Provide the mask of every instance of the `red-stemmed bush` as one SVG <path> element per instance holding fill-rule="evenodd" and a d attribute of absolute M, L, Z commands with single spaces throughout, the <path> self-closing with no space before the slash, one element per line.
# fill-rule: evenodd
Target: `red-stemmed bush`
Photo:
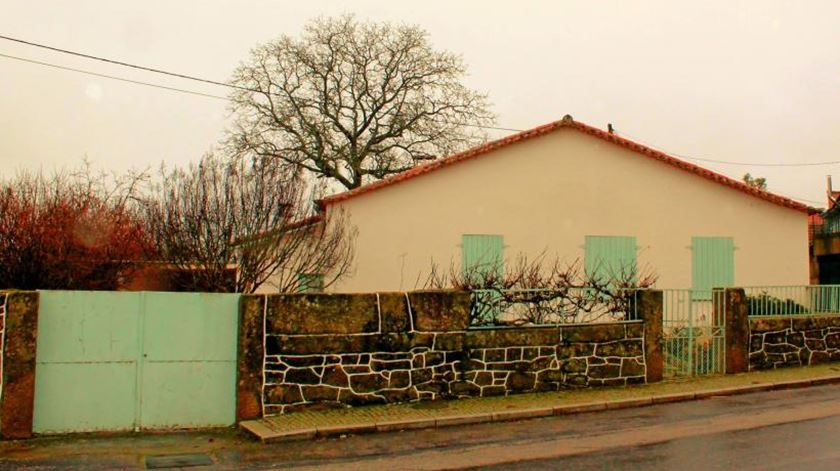
<path fill-rule="evenodd" d="M 12 178 L 0 181 L 0 289 L 59 289 L 104 290 L 117 289 L 124 278 L 148 255 L 149 239 L 136 209 L 133 198 L 139 178 L 134 177 L 114 179 L 102 174 L 94 174 L 86 164 L 77 172 L 58 172 L 48 175 L 43 173 L 21 172 Z"/>

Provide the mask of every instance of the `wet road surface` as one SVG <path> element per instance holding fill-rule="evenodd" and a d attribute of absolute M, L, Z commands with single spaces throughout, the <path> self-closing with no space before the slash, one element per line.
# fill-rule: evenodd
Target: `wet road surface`
<path fill-rule="evenodd" d="M 147 456 L 175 454 L 205 454 L 212 459 L 214 469 L 419 469 L 489 468 L 494 469 L 800 469 L 840 469 L 840 385 L 759 393 L 656 406 L 498 424 L 487 424 L 330 439 L 261 445 L 231 430 L 180 434 L 67 437 L 0 443 L 0 469 L 142 469 Z M 199 470 L 207 467 L 182 468 Z"/>
<path fill-rule="evenodd" d="M 481 467 L 482 469 L 495 471 L 508 470 L 699 470 L 804 470 L 815 471 L 840 470 L 840 417 L 789 423 L 762 428 L 684 438 L 645 446 L 616 448 L 595 453 L 544 460 L 526 461 Z"/>

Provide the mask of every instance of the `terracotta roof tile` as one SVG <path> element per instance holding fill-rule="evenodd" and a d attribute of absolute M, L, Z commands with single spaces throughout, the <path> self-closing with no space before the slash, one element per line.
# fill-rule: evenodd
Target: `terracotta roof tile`
<path fill-rule="evenodd" d="M 742 182 L 677 158 L 660 151 L 608 132 L 573 120 L 568 114 L 563 119 L 512 135 L 411 169 L 349 191 L 330 196 L 317 201 L 322 208 L 336 203 L 417 177 L 454 164 L 472 159 L 518 142 L 541 136 L 562 128 L 574 129 L 633 151 L 681 170 L 689 172 L 728 187 L 781 206 L 811 214 L 818 212 L 817 209 L 785 197 L 752 187 Z"/>

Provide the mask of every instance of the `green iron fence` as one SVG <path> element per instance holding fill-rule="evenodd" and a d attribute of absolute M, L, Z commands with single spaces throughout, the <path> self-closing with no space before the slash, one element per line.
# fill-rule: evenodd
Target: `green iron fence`
<path fill-rule="evenodd" d="M 637 310 L 639 289 L 606 289 L 583 287 L 571 287 L 562 289 L 519 289 L 515 290 L 495 289 L 481 289 L 472 291 L 471 314 L 471 326 L 498 326 L 541 325 L 606 322 L 635 320 L 639 319 Z"/>
<path fill-rule="evenodd" d="M 795 286 L 757 286 L 744 288 L 748 307 L 748 315 L 753 316 L 805 315 L 822 314 L 840 314 L 840 285 L 797 285 Z"/>
<path fill-rule="evenodd" d="M 711 290 L 669 289 L 663 291 L 663 336 L 664 372 L 667 377 L 717 374 L 722 374 L 725 370 L 725 307 L 723 290 Z"/>

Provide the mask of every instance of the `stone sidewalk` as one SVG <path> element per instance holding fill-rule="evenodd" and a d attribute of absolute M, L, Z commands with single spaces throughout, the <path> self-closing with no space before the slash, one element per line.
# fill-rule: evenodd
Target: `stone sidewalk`
<path fill-rule="evenodd" d="M 840 365 L 825 364 L 811 367 L 770 370 L 742 374 L 681 379 L 646 385 L 612 388 L 586 389 L 558 392 L 440 401 L 420 402 L 317 411 L 304 411 L 244 422 L 239 426 L 263 442 L 306 439 L 364 433 L 440 427 L 476 423 L 506 421 L 649 405 L 653 404 L 701 399 L 708 397 L 836 383 L 840 383 Z"/>

